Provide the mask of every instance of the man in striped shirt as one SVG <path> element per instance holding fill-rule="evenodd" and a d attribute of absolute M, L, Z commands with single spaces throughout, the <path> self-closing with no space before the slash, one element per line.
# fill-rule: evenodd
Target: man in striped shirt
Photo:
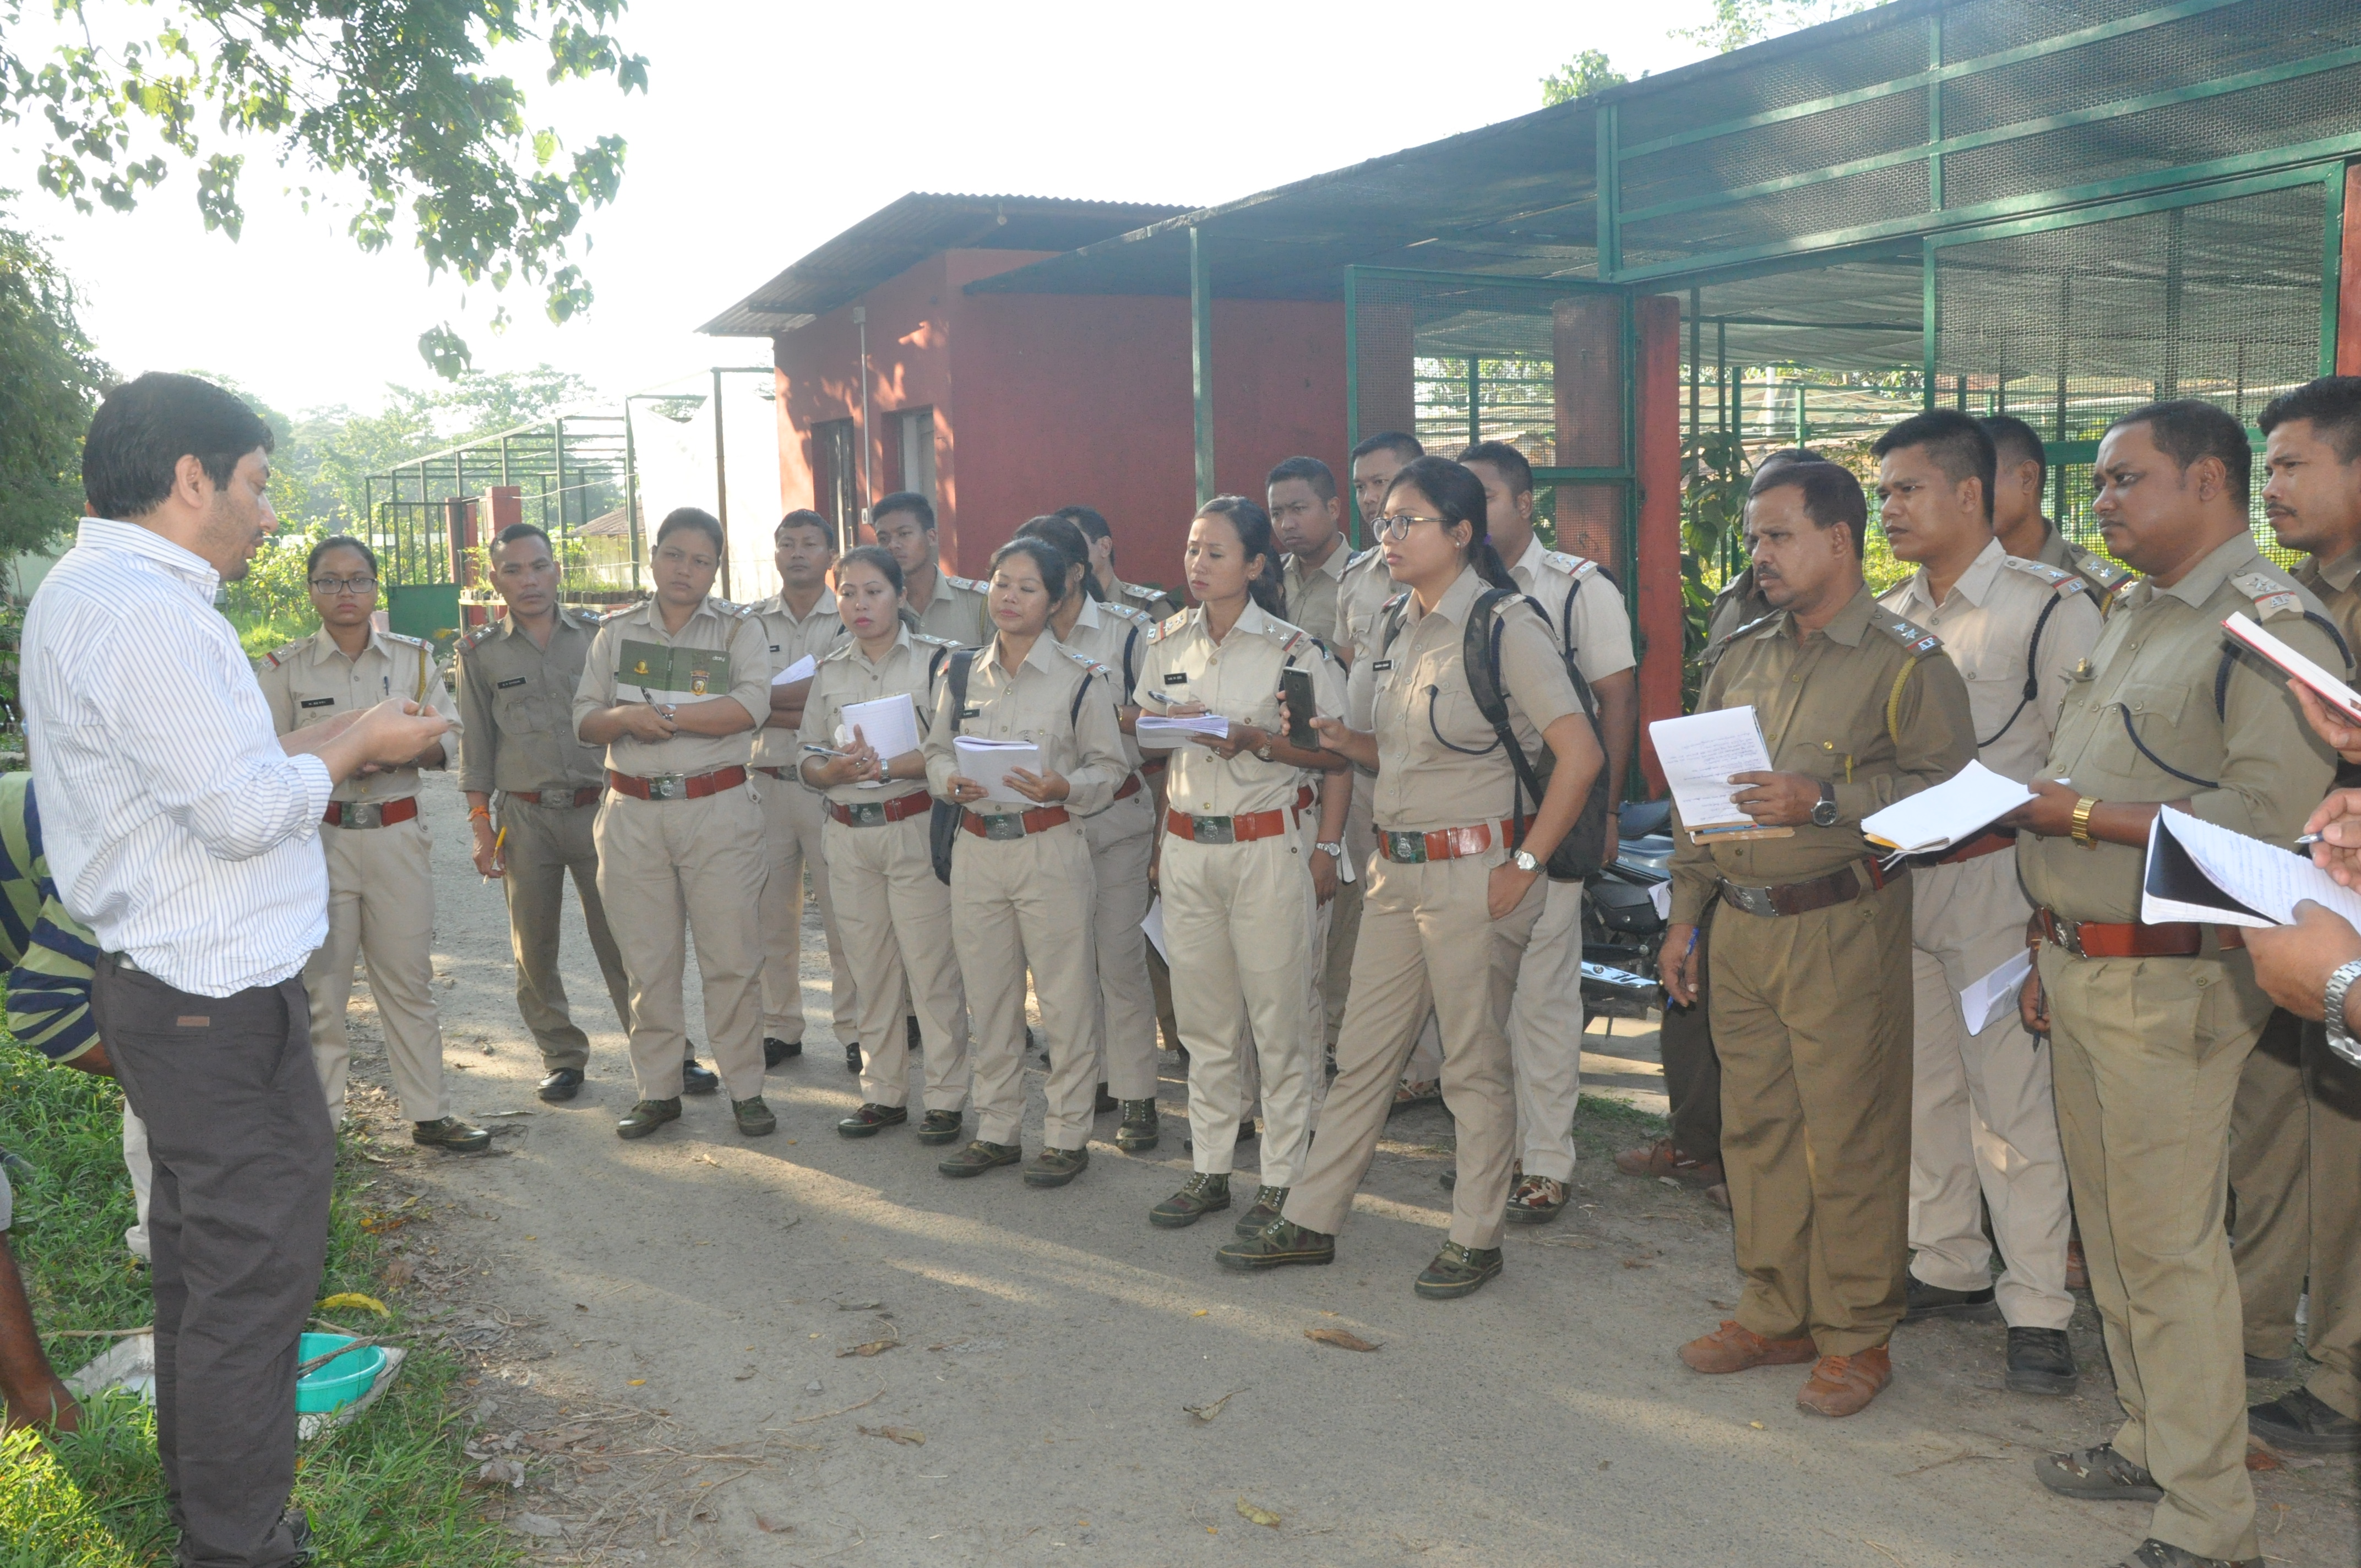
<path fill-rule="evenodd" d="M 243 576 L 276 519 L 266 498 L 271 433 L 242 400 L 198 378 L 150 373 L 115 389 L 99 407 L 85 444 L 82 476 L 90 517 L 33 598 L 23 632 L 20 684 L 49 859 L 63 905 L 96 937 L 93 1017 L 129 1102 L 148 1127 L 154 1181 L 150 1219 L 159 1451 L 183 1562 L 213 1568 L 280 1568 L 307 1553 L 309 1528 L 286 1504 L 293 1475 L 296 1347 L 323 1266 L 335 1144 L 312 1054 L 301 969 L 325 935 L 327 883 L 318 829 L 334 784 L 369 764 L 398 765 L 440 738 L 447 722 L 401 699 L 279 740 L 249 662 L 212 601 L 223 580 Z"/>

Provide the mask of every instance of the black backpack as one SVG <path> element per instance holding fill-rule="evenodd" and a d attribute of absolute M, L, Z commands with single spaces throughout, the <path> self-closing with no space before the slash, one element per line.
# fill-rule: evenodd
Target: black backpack
<path fill-rule="evenodd" d="M 938 798 L 932 805 L 929 827 L 930 854 L 934 873 L 946 886 L 950 883 L 953 851 L 960 833 L 962 806 Z M 960 648 L 950 652 L 949 675 L 952 697 L 952 732 L 954 739 L 961 733 L 961 711 L 964 707 L 971 668 L 979 648 Z M 1070 710 L 1070 725 L 1077 722 L 1081 707 L 1090 690 L 1087 677 L 1079 685 Z"/>
<path fill-rule="evenodd" d="M 1529 827 L 1528 798 L 1536 809 L 1544 796 L 1554 768 L 1554 753 L 1544 743 L 1537 762 L 1527 757 L 1512 734 L 1499 663 L 1506 609 L 1520 598 L 1548 622 L 1547 612 L 1531 598 L 1510 589 L 1488 587 L 1479 593 L 1465 623 L 1462 668 L 1478 710 L 1495 729 L 1497 744 L 1506 751 L 1518 781 L 1512 798 L 1513 841 L 1510 848 L 1521 847 Z M 1602 763 L 1578 817 L 1545 861 L 1543 870 L 1552 880 L 1581 882 L 1600 870 L 1603 862 L 1609 788 L 1604 759 L 1606 751 L 1595 699 L 1571 650 L 1561 637 L 1560 657 L 1601 752 Z M 1402 622 L 1402 606 L 1398 603 L 1390 615 L 1381 646 L 1389 647 Z"/>

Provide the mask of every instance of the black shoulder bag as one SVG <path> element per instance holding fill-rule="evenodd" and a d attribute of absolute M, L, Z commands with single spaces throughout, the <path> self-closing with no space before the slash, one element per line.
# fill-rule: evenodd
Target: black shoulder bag
<path fill-rule="evenodd" d="M 1518 785 L 1513 800 L 1514 848 L 1521 846 L 1530 822 L 1524 802 L 1529 796 L 1535 809 L 1544 797 L 1554 766 L 1554 753 L 1544 743 L 1538 762 L 1527 758 L 1511 733 L 1507 698 L 1502 689 L 1499 660 L 1505 614 L 1510 603 L 1521 596 L 1495 587 L 1479 594 L 1466 620 L 1463 646 L 1462 667 L 1478 710 L 1492 726 L 1515 771 Z M 1604 761 L 1579 815 L 1543 866 L 1552 880 L 1579 882 L 1602 869 L 1609 784 Z M 1572 654 L 1561 642 L 1561 658 L 1604 759 L 1605 748 L 1593 696 Z"/>

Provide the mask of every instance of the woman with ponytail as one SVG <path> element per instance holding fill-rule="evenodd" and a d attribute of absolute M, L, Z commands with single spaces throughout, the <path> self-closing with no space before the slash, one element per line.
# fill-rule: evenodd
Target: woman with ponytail
<path fill-rule="evenodd" d="M 1415 1282 L 1422 1297 L 1465 1297 L 1498 1273 L 1515 1136 L 1511 1066 L 1506 1026 L 1522 949 L 1545 904 L 1542 866 L 1575 822 L 1603 759 L 1547 624 L 1518 590 L 1488 538 L 1482 484 L 1463 466 L 1429 455 L 1410 462 L 1393 477 L 1374 528 L 1389 574 L 1403 589 L 1380 617 L 1350 676 L 1356 709 L 1374 714 L 1374 730 L 1359 732 L 1326 717 L 1314 721 L 1323 747 L 1377 772 L 1374 798 L 1377 834 L 1338 1055 L 1317 1147 L 1279 1219 L 1218 1251 L 1220 1263 L 1241 1271 L 1334 1261 L 1335 1239 L 1369 1164 L 1416 1034 L 1432 1007 L 1443 1034 L 1443 1091 L 1457 1128 L 1457 1174 L 1449 1241 Z M 1546 744 L 1555 763 L 1545 795 L 1515 842 L 1518 777 L 1498 733 L 1479 709 L 1462 659 L 1467 630 L 1488 587 L 1509 592 L 1487 620 L 1511 738 L 1532 758 Z"/>
<path fill-rule="evenodd" d="M 1236 1225 L 1242 1235 L 1275 1221 L 1303 1163 L 1322 1069 L 1316 978 L 1323 949 L 1318 910 L 1334 891 L 1350 782 L 1344 755 L 1290 742 L 1280 689 L 1288 671 L 1308 674 L 1315 715 L 1341 713 L 1345 688 L 1335 664 L 1314 637 L 1284 620 L 1279 556 L 1267 512 L 1249 499 L 1226 496 L 1207 501 L 1191 525 L 1183 565 L 1195 608 L 1158 627 L 1132 695 L 1143 717 L 1222 717 L 1227 729 L 1171 749 L 1158 867 L 1166 948 L 1180 1031 L 1187 1050 L 1193 1176 L 1149 1215 L 1152 1224 L 1173 1229 L 1229 1207 L 1234 1149 L 1251 1095 L 1248 1069 L 1257 1068 L 1264 1114 L 1259 1191 Z M 1307 770 L 1323 780 L 1317 792 L 1303 782 Z"/>

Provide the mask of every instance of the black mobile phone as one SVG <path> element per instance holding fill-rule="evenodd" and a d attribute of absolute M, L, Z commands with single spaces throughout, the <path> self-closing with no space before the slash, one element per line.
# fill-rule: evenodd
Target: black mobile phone
<path fill-rule="evenodd" d="M 1287 738 L 1291 745 L 1307 750 L 1318 749 L 1320 743 L 1312 721 L 1315 712 L 1312 678 L 1309 671 L 1289 668 L 1281 671 L 1281 694 L 1289 709 L 1290 722 Z"/>

